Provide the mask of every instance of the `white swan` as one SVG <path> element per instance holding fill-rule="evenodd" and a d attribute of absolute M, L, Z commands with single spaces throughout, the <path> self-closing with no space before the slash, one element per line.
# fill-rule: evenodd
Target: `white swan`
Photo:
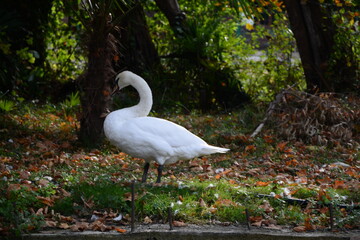
<path fill-rule="evenodd" d="M 159 164 L 158 171 L 157 184 L 161 179 L 163 166 L 166 164 L 171 164 L 180 160 L 184 160 L 215 153 L 226 153 L 229 149 L 217 147 L 209 145 L 203 140 L 190 132 L 186 129 L 174 123 L 161 118 L 147 117 L 152 107 L 152 93 L 148 85 L 144 79 L 137 75 L 129 71 L 124 71 L 117 75 L 116 79 L 117 91 L 130 85 L 134 87 L 138 92 L 140 96 L 140 101 L 137 105 L 111 112 L 106 118 L 104 122 L 104 132 L 107 138 L 112 144 L 134 157 L 145 159 L 144 173 L 143 171 L 142 182 L 146 182 L 147 175 L 149 167 L 149 162 L 154 160 Z"/>

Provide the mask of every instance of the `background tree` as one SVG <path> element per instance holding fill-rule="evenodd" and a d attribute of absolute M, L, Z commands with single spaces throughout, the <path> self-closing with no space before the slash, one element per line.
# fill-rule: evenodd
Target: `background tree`
<path fill-rule="evenodd" d="M 146 72 L 152 71 L 152 69 L 156 68 L 159 63 L 159 57 L 151 38 L 145 17 L 143 6 L 139 1 L 129 1 L 129 3 L 119 8 L 114 9 L 115 17 L 119 17 L 124 14 L 124 9 L 126 9 L 127 13 L 125 17 L 121 17 L 116 24 L 117 31 L 114 31 L 114 35 L 117 39 L 119 52 L 118 54 L 119 58 L 116 62 L 116 71 L 123 69 L 127 69 L 139 74 Z"/>
<path fill-rule="evenodd" d="M 338 92 L 352 90 L 355 86 L 358 63 L 354 57 L 350 47 L 346 49 L 347 44 L 343 43 L 346 39 L 341 43 L 335 41 L 336 33 L 339 33 L 339 27 L 333 22 L 332 11 L 336 6 L 334 1 L 327 1 L 321 4 L 319 0 L 301 1 L 284 0 L 287 12 L 291 25 L 292 30 L 296 39 L 306 78 L 307 86 L 308 90 L 330 91 L 334 91 Z M 333 58 L 336 51 L 344 51 L 341 57 L 337 59 Z M 330 7 L 325 8 L 326 4 Z"/>
<path fill-rule="evenodd" d="M 43 84 L 45 80 L 43 70 L 46 57 L 46 45 L 45 40 L 48 29 L 47 24 L 49 20 L 49 15 L 53 1 L 41 0 L 35 2 L 31 2 L 24 0 L 16 0 L 12 1 L 3 1 L 0 11 L 0 89 L 5 90 L 11 90 L 15 88 L 21 89 L 23 95 L 29 98 L 35 98 L 41 96 L 42 91 L 39 91 L 38 84 Z"/>
<path fill-rule="evenodd" d="M 115 74 L 112 62 L 116 53 L 115 39 L 111 32 L 113 28 L 111 20 L 110 8 L 114 1 L 100 1 L 96 2 L 89 1 L 89 5 L 84 5 L 89 18 L 84 20 L 88 21 L 85 26 L 87 31 L 88 38 L 87 47 L 88 60 L 86 72 L 78 79 L 81 92 L 81 102 L 82 112 L 80 118 L 80 124 L 79 139 L 88 145 L 96 145 L 102 142 L 102 131 L 104 118 L 101 116 L 109 106 L 110 102 L 111 87 Z"/>
<path fill-rule="evenodd" d="M 87 70 L 78 80 L 82 94 L 82 113 L 80 117 L 80 126 L 79 137 L 81 141 L 89 145 L 95 145 L 101 143 L 103 139 L 103 123 L 104 119 L 103 114 L 109 110 L 111 100 L 110 91 L 116 72 L 124 69 L 128 69 L 138 73 L 151 69 L 159 62 L 157 53 L 152 42 L 147 28 L 143 8 L 137 1 L 131 1 L 119 3 L 112 0 L 105 0 L 103 1 L 89 1 L 89 4 L 85 6 L 88 12 L 84 15 L 90 17 L 82 19 L 86 25 L 88 40 L 87 48 L 88 56 Z"/>

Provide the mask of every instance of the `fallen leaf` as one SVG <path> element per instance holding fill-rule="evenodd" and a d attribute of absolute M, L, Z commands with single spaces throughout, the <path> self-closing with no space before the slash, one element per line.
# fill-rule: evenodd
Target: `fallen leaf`
<path fill-rule="evenodd" d="M 51 206 L 53 206 L 54 202 L 53 200 L 48 197 L 44 197 L 38 196 L 36 198 L 41 202 L 46 205 Z"/>
<path fill-rule="evenodd" d="M 272 136 L 266 135 L 262 138 L 266 141 L 265 142 L 269 143 L 273 143 L 274 141 Z"/>
<path fill-rule="evenodd" d="M 313 230 L 316 228 L 312 225 L 311 220 L 308 216 L 305 220 L 305 228 L 307 231 L 312 230 Z"/>
<path fill-rule="evenodd" d="M 256 150 L 256 146 L 254 145 L 249 145 L 245 147 L 245 152 L 254 152 Z"/>
<path fill-rule="evenodd" d="M 304 226 L 296 226 L 298 227 L 294 227 L 293 230 L 296 232 L 305 232 L 306 231 L 306 227 Z"/>
<path fill-rule="evenodd" d="M 71 227 L 66 223 L 60 223 L 58 227 L 62 229 L 68 229 Z"/>
<path fill-rule="evenodd" d="M 199 204 L 200 206 L 206 208 L 204 207 L 208 207 L 207 206 L 205 202 L 201 197 L 199 200 Z"/>
<path fill-rule="evenodd" d="M 288 142 L 282 142 L 278 144 L 277 145 L 277 149 L 280 151 L 284 151 L 285 148 Z"/>
<path fill-rule="evenodd" d="M 55 221 L 49 220 L 45 220 L 45 225 L 48 227 L 56 227 L 57 225 Z"/>
<path fill-rule="evenodd" d="M 38 215 L 43 215 L 44 213 L 44 208 L 41 208 L 36 211 L 35 215 L 40 216 Z"/>
<path fill-rule="evenodd" d="M 235 183 L 236 185 L 236 181 L 232 179 L 231 180 L 230 178 L 229 183 L 234 185 Z"/>
<path fill-rule="evenodd" d="M 267 186 L 272 182 L 266 182 L 258 181 L 257 183 L 256 181 L 256 186 Z"/>
<path fill-rule="evenodd" d="M 346 189 L 345 181 L 341 180 L 335 180 L 334 183 L 334 188 L 337 189 Z"/>
<path fill-rule="evenodd" d="M 262 205 L 261 205 L 258 207 L 264 209 L 265 212 L 268 213 L 272 212 L 274 209 L 270 204 L 268 201 L 264 201 Z"/>
<path fill-rule="evenodd" d="M 264 218 L 261 216 L 250 216 L 249 220 L 251 221 L 249 222 L 257 222 L 262 220 Z"/>
<path fill-rule="evenodd" d="M 147 224 L 151 224 L 152 222 L 151 218 L 147 216 L 146 216 L 143 221 L 143 223 L 147 225 Z"/>
<path fill-rule="evenodd" d="M 254 222 L 251 224 L 252 226 L 261 227 L 262 223 L 262 220 Z"/>
<path fill-rule="evenodd" d="M 85 222 L 76 222 L 75 224 L 70 227 L 70 230 L 75 232 L 78 231 L 83 231 L 87 229 L 88 229 L 89 225 L 89 223 Z"/>
<path fill-rule="evenodd" d="M 49 186 L 48 185 L 50 182 L 48 180 L 44 179 L 40 179 L 39 181 L 39 185 L 43 187 Z"/>
<path fill-rule="evenodd" d="M 82 195 L 81 198 L 85 206 L 90 209 L 93 208 L 94 204 L 95 205 L 93 200 L 92 199 L 93 197 L 88 198 L 90 199 L 85 199 Z"/>
<path fill-rule="evenodd" d="M 25 180 L 29 178 L 31 174 L 29 171 L 21 171 L 19 175 L 20 175 L 20 178 Z"/>
<path fill-rule="evenodd" d="M 269 229 L 276 230 L 280 230 L 283 228 L 281 226 L 273 224 L 270 224 L 264 228 Z"/>
<path fill-rule="evenodd" d="M 59 190 L 62 195 L 62 196 L 66 197 L 70 197 L 71 195 L 71 193 L 66 191 L 65 189 L 61 188 Z"/>
<path fill-rule="evenodd" d="M 73 222 L 74 221 L 73 217 L 69 216 L 60 216 L 61 221 L 69 222 Z"/>
<path fill-rule="evenodd" d="M 215 204 L 216 207 L 221 207 L 225 206 L 226 207 L 230 206 L 234 206 L 237 204 L 235 203 L 231 200 L 227 199 L 220 199 L 216 201 Z"/>
<path fill-rule="evenodd" d="M 89 225 L 89 229 L 90 229 L 94 231 L 100 231 L 102 232 L 112 230 L 113 228 L 112 226 L 108 226 L 101 222 L 101 221 L 98 220 L 94 222 Z"/>
<path fill-rule="evenodd" d="M 173 226 L 178 227 L 183 227 L 187 226 L 187 224 L 181 221 L 173 221 Z"/>
<path fill-rule="evenodd" d="M 115 228 L 116 231 L 120 233 L 126 233 L 127 231 L 127 230 L 119 228 Z"/>

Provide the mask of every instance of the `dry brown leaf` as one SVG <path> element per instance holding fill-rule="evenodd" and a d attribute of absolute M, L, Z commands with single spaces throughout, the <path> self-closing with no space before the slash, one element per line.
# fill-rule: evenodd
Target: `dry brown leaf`
<path fill-rule="evenodd" d="M 90 199 L 86 199 L 82 196 L 81 198 L 84 204 L 84 206 L 90 209 L 92 209 L 94 206 L 95 205 L 93 200 L 92 199 L 93 197 L 88 198 Z"/>
<path fill-rule="evenodd" d="M 143 221 L 143 223 L 147 225 L 147 224 L 151 224 L 152 222 L 151 218 L 147 216 L 146 216 Z"/>
<path fill-rule="evenodd" d="M 261 227 L 262 225 L 263 220 L 261 220 L 259 221 L 254 222 L 250 225 L 257 227 Z"/>
<path fill-rule="evenodd" d="M 127 231 L 127 230 L 120 228 L 115 227 L 115 230 L 120 233 L 126 233 Z"/>
<path fill-rule="evenodd" d="M 53 206 L 54 202 L 55 201 L 49 198 L 50 197 L 45 197 L 37 196 L 36 198 L 41 202 L 46 205 L 51 206 Z"/>
<path fill-rule="evenodd" d="M 88 229 L 89 225 L 89 223 L 85 222 L 76 222 L 75 224 L 70 227 L 70 230 L 75 232 L 79 231 L 83 231 Z"/>
<path fill-rule="evenodd" d="M 308 231 L 313 230 L 315 230 L 315 227 L 312 225 L 311 220 L 308 216 L 305 220 L 305 224 L 303 225 L 305 225 L 305 229 Z"/>
<path fill-rule="evenodd" d="M 39 185 L 43 187 L 49 186 L 48 185 L 50 182 L 48 180 L 44 179 L 40 179 L 39 181 Z"/>
<path fill-rule="evenodd" d="M 95 231 L 100 231 L 102 232 L 111 230 L 115 227 L 105 225 L 104 223 L 98 220 L 94 222 L 89 225 L 89 229 Z"/>
<path fill-rule="evenodd" d="M 71 227 L 67 224 L 69 223 L 60 223 L 58 227 L 62 229 L 68 229 Z"/>
<path fill-rule="evenodd" d="M 59 189 L 59 190 L 62 196 L 66 197 L 70 197 L 71 195 L 71 193 L 62 188 Z"/>
<path fill-rule="evenodd" d="M 29 178 L 31 174 L 29 171 L 21 171 L 19 174 L 20 178 L 25 180 Z"/>
<path fill-rule="evenodd" d="M 201 197 L 199 200 L 199 204 L 200 206 L 206 208 L 204 207 L 208 207 L 207 206 L 205 202 Z"/>
<path fill-rule="evenodd" d="M 173 226 L 176 227 L 183 227 L 187 226 L 187 224 L 181 221 L 173 221 Z"/>
<path fill-rule="evenodd" d="M 268 225 L 263 228 L 275 230 L 281 230 L 282 228 L 282 227 L 273 223 L 269 223 Z"/>
<path fill-rule="evenodd" d="M 272 212 L 274 209 L 270 204 L 268 201 L 264 201 L 262 205 L 261 205 L 258 207 L 264 209 L 265 212 L 268 213 Z"/>
<path fill-rule="evenodd" d="M 304 226 L 296 226 L 298 227 L 294 227 L 293 230 L 296 232 L 305 232 L 306 231 L 306 227 Z"/>
<path fill-rule="evenodd" d="M 69 216 L 62 216 L 61 214 L 60 219 L 61 221 L 68 222 L 73 222 L 74 221 L 73 217 Z"/>
<path fill-rule="evenodd" d="M 45 225 L 48 227 L 56 227 L 57 225 L 55 221 L 51 220 L 45 220 Z"/>

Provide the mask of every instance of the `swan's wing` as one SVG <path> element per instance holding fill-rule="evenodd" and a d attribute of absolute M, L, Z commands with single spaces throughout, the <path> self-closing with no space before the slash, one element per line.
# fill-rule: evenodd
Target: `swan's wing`
<path fill-rule="evenodd" d="M 143 132 L 153 136 L 154 140 L 161 139 L 167 142 L 171 147 L 176 148 L 191 145 L 199 145 L 206 144 L 206 142 L 183 127 L 179 125 L 164 119 L 151 117 L 139 117 L 141 118 L 136 118 L 129 121 L 132 126 L 135 126 Z"/>
<path fill-rule="evenodd" d="M 112 143 L 117 146 L 123 151 L 135 157 L 143 158 L 148 161 L 155 160 L 160 164 L 166 164 L 173 163 L 180 159 L 188 159 L 203 155 L 211 154 L 217 152 L 224 152 L 222 148 L 214 147 L 209 145 L 204 141 L 184 128 L 174 123 L 163 119 L 150 117 L 139 117 L 124 122 L 117 128 L 116 139 L 113 139 Z"/>

